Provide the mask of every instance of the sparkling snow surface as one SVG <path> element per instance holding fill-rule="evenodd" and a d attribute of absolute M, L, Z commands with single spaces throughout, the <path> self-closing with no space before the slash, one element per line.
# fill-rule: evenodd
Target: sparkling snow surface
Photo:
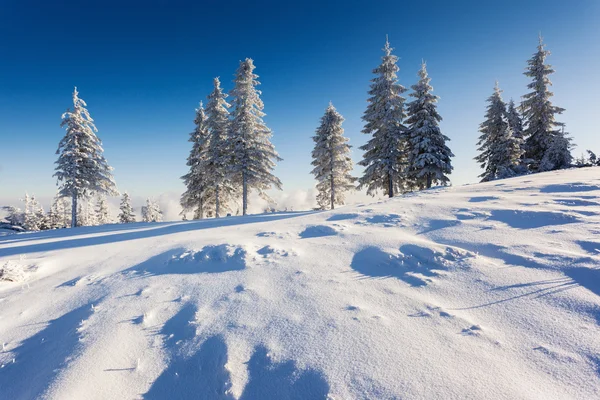
<path fill-rule="evenodd" d="M 436 399 L 600 399 L 600 167 L 527 176 L 482 184 L 431 190 L 377 203 L 345 207 L 335 211 L 285 213 L 170 223 L 115 225 L 0 237 L 0 268 L 8 263 L 21 282 L 0 282 L 0 398 L 13 400 L 40 398 L 63 399 L 326 399 Z"/>

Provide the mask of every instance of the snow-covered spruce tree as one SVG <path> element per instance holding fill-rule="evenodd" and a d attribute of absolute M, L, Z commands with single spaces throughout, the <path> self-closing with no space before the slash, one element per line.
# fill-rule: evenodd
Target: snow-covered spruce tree
<path fill-rule="evenodd" d="M 20 199 L 23 203 L 23 223 L 22 225 L 25 230 L 30 230 L 30 226 L 32 225 L 32 219 L 34 218 L 31 214 L 31 201 L 30 196 L 26 193 L 24 198 Z M 37 229 L 37 224 L 35 226 Z"/>
<path fill-rule="evenodd" d="M 588 154 L 590 164 L 592 164 L 592 166 L 600 166 L 600 160 L 594 152 L 590 150 L 586 150 L 586 151 Z"/>
<path fill-rule="evenodd" d="M 219 78 L 214 78 L 214 90 L 208 97 L 206 112 L 207 119 L 206 123 L 209 134 L 209 140 L 206 159 L 206 165 L 205 170 L 210 179 L 212 187 L 210 192 L 214 195 L 215 211 L 215 217 L 220 217 L 221 211 L 230 211 L 229 205 L 236 195 L 236 187 L 233 181 L 234 179 L 230 172 L 231 164 L 233 160 L 233 147 L 234 143 L 228 140 L 230 122 L 228 109 L 230 106 L 224 99 L 228 96 L 221 90 Z"/>
<path fill-rule="evenodd" d="M 146 205 L 142 207 L 142 222 L 162 222 L 162 212 L 159 206 L 156 202 L 149 198 L 146 200 Z"/>
<path fill-rule="evenodd" d="M 545 63 L 547 56 L 551 54 L 544 46 L 541 35 L 537 51 L 528 62 L 528 66 L 524 74 L 533 80 L 528 86 L 532 91 L 524 96 L 524 100 L 522 104 L 523 114 L 527 127 L 525 131 L 526 140 L 525 144 L 526 158 L 530 160 L 529 169 L 535 172 L 545 171 L 549 169 L 558 169 L 568 167 L 572 162 L 570 139 L 565 134 L 563 128 L 565 124 L 555 121 L 556 114 L 562 114 L 564 109 L 553 105 L 551 101 L 553 94 L 549 89 L 552 84 L 548 76 L 555 72 L 551 66 Z M 552 154 L 545 155 L 550 150 Z M 546 162 L 541 162 L 546 156 Z"/>
<path fill-rule="evenodd" d="M 131 223 L 136 222 L 135 214 L 131 205 L 131 200 L 129 194 L 126 192 L 124 192 L 121 199 L 120 208 L 120 212 L 118 216 L 119 223 Z"/>
<path fill-rule="evenodd" d="M 155 201 L 153 201 L 152 204 L 153 206 L 152 211 L 153 221 L 156 222 L 162 222 L 163 220 L 163 214 L 159 204 Z"/>
<path fill-rule="evenodd" d="M 49 229 L 57 229 L 66 227 L 65 222 L 65 204 L 64 200 L 60 195 L 56 195 L 53 200 L 47 217 L 47 221 Z"/>
<path fill-rule="evenodd" d="M 548 171 L 567 168 L 571 166 L 573 162 L 573 158 L 571 152 L 571 145 L 570 140 L 564 132 L 564 126 L 563 131 L 559 134 L 551 138 L 550 145 L 546 150 L 539 166 L 540 171 Z"/>
<path fill-rule="evenodd" d="M 342 125 L 344 119 L 330 102 L 313 139 L 315 145 L 312 153 L 314 169 L 311 171 L 317 181 L 317 202 L 322 209 L 330 208 L 334 209 L 336 204 L 343 206 L 346 192 L 355 188 L 354 182 L 358 180 L 350 175 L 353 165 L 350 155 L 350 147 L 348 138 L 344 137 L 344 131 Z"/>
<path fill-rule="evenodd" d="M 398 59 L 392 52 L 389 42 L 386 37 L 383 61 L 373 72 L 377 76 L 371 80 L 367 110 L 362 117 L 366 124 L 362 132 L 373 137 L 365 144 L 359 148 L 364 151 L 363 158 L 358 164 L 366 167 L 363 175 L 359 180 L 359 188 L 367 188 L 367 193 L 373 195 L 380 189 L 389 197 L 393 197 L 396 192 L 406 191 L 404 172 L 406 164 L 406 128 L 402 123 L 405 117 L 404 105 L 405 99 L 400 95 L 407 90 L 397 82 L 397 73 L 399 69 L 396 63 Z"/>
<path fill-rule="evenodd" d="M 84 196 L 80 198 L 78 204 L 77 219 L 77 226 L 94 226 L 98 225 L 97 216 L 96 212 L 95 205 L 91 196 Z"/>
<path fill-rule="evenodd" d="M 72 227 L 77 226 L 78 199 L 95 194 L 118 195 L 111 171 L 111 169 L 103 155 L 103 148 L 100 140 L 96 135 L 97 130 L 83 100 L 79 98 L 76 87 L 73 94 L 74 111 L 67 110 L 62 116 L 63 120 L 61 126 L 66 127 L 66 134 L 60 142 L 57 150 L 58 158 L 54 175 L 57 179 L 59 184 L 59 191 L 62 196 L 69 196 L 72 200 Z"/>
<path fill-rule="evenodd" d="M 209 141 L 209 133 L 207 125 L 207 119 L 202 102 L 196 110 L 196 116 L 194 120 L 196 127 L 190 134 L 189 142 L 192 142 L 192 148 L 188 157 L 186 165 L 189 167 L 189 171 L 186 175 L 182 176 L 183 181 L 186 186 L 186 190 L 182 195 L 180 201 L 183 215 L 190 210 L 194 210 L 194 219 L 202 219 L 208 207 L 211 207 L 214 203 L 214 187 L 211 176 L 207 172 L 208 147 Z"/>
<path fill-rule="evenodd" d="M 61 203 L 60 207 L 58 208 L 63 211 L 62 222 L 62 227 L 66 228 L 67 227 L 71 226 L 71 201 L 69 198 L 65 197 L 61 197 L 60 203 Z"/>
<path fill-rule="evenodd" d="M 450 139 L 441 132 L 439 123 L 442 119 L 438 113 L 436 107 L 438 96 L 431 94 L 432 89 L 424 61 L 418 74 L 420 80 L 410 88 L 414 91 L 409 95 L 416 99 L 407 105 L 407 113 L 408 117 L 405 122 L 408 128 L 409 146 L 407 173 L 407 179 L 412 188 L 430 188 L 434 183 L 438 185 L 446 185 L 450 182 L 447 176 L 452 172 L 451 159 L 454 155 L 446 144 Z"/>
<path fill-rule="evenodd" d="M 521 116 L 515 104 L 513 99 L 511 98 L 507 105 L 507 111 L 506 113 L 507 121 L 515 137 L 524 140 L 524 134 L 523 121 Z"/>
<path fill-rule="evenodd" d="M 256 89 L 258 75 L 254 74 L 255 67 L 252 59 L 248 58 L 241 62 L 236 74 L 234 88 L 231 93 L 233 110 L 229 136 L 231 147 L 231 157 L 228 162 L 230 178 L 234 184 L 242 186 L 242 214 L 247 215 L 249 190 L 256 189 L 261 197 L 268 198 L 265 192 L 273 187 L 282 190 L 281 181 L 272 174 L 276 161 L 282 161 L 270 140 L 272 133 L 263 121 L 265 114 L 263 110 L 264 106 L 260 96 L 261 92 Z"/>
<path fill-rule="evenodd" d="M 8 223 L 8 224 L 12 226 L 23 227 L 24 223 L 24 212 L 19 208 L 12 206 L 5 206 L 1 208 L 6 211 L 7 215 L 6 215 L 5 219 Z"/>
<path fill-rule="evenodd" d="M 112 221 L 106 199 L 104 196 L 100 195 L 98 198 L 95 211 L 96 211 L 96 220 L 98 225 L 103 225 L 111 223 Z"/>
<path fill-rule="evenodd" d="M 493 95 L 488 98 L 489 103 L 486 114 L 486 119 L 480 126 L 481 135 L 478 142 L 480 154 L 474 159 L 481 164 L 481 166 L 484 171 L 480 176 L 483 182 L 498 179 L 507 178 L 517 174 L 522 153 L 522 140 L 513 136 L 506 115 L 506 106 L 501 97 L 501 90 L 496 82 Z"/>
<path fill-rule="evenodd" d="M 26 192 L 25 198 L 21 200 L 24 202 L 23 228 L 29 231 L 38 231 L 42 230 L 45 223 L 45 218 L 44 214 L 43 209 L 39 203 L 34 196 L 29 196 Z"/>
<path fill-rule="evenodd" d="M 527 173 L 528 169 L 528 161 L 525 157 L 525 137 L 522 117 L 517 108 L 512 97 L 507 106 L 507 121 L 514 137 L 520 145 L 522 154 L 520 161 L 519 167 L 514 170 L 519 174 L 523 174 Z"/>

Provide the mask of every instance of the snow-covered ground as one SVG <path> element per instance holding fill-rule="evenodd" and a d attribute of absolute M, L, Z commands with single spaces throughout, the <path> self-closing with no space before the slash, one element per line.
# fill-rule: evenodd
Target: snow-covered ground
<path fill-rule="evenodd" d="M 213 399 L 364 399 L 418 398 L 461 399 L 600 399 L 600 167 L 541 174 L 482 184 L 427 191 L 373 204 L 358 205 L 329 212 L 301 212 L 173 223 L 118 225 L 6 236 L 0 239 L 0 267 L 20 268 L 22 282 L 0 282 L 0 399 L 167 399 L 190 398 Z"/>

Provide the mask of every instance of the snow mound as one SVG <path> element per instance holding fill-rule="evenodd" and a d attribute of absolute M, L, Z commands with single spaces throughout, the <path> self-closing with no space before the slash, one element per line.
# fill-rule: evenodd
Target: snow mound
<path fill-rule="evenodd" d="M 241 270 L 246 267 L 246 251 L 242 248 L 226 244 L 205 246 L 201 251 L 181 250 L 169 251 L 164 254 L 159 255 L 133 268 L 134 270 L 147 272 L 155 275 L 166 274 L 185 274 L 208 273 L 217 273 Z M 167 258 L 167 262 L 161 262 L 163 258 Z"/>
<path fill-rule="evenodd" d="M 34 273 L 37 268 L 36 266 L 27 264 L 22 260 L 17 261 L 13 260 L 7 260 L 0 264 L 0 282 L 8 282 L 21 283 L 27 281 L 32 273 Z"/>
<path fill-rule="evenodd" d="M 437 188 L 376 203 L 321 212 L 284 213 L 169 223 L 119 225 L 11 235 L 0 238 L 0 268 L 25 272 L 25 285 L 0 279 L 0 399 L 40 399 L 189 398 L 214 399 L 387 399 L 396 398 L 593 399 L 600 390 L 600 168 L 583 168 L 458 187 Z"/>

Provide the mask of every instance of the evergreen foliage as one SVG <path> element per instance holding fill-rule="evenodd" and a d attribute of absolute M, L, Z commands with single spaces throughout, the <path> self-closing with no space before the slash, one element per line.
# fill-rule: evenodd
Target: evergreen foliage
<path fill-rule="evenodd" d="M 442 119 L 437 110 L 438 96 L 432 94 L 432 89 L 424 61 L 419 72 L 419 82 L 411 87 L 413 91 L 410 95 L 416 99 L 407 105 L 407 111 L 408 117 L 405 122 L 408 126 L 409 150 L 408 156 L 407 179 L 412 187 L 419 189 L 430 188 L 433 184 L 446 186 L 449 182 L 448 174 L 452 171 L 451 159 L 454 155 L 446 144 L 450 139 L 441 132 L 439 123 Z"/>
<path fill-rule="evenodd" d="M 393 197 L 395 192 L 402 192 L 407 190 L 407 183 L 403 174 L 406 168 L 406 149 L 407 143 L 406 128 L 402 123 L 405 117 L 404 104 L 405 99 L 400 95 L 407 90 L 398 83 L 397 76 L 399 69 L 396 64 L 398 58 L 393 53 L 388 40 L 386 40 L 382 62 L 373 72 L 376 76 L 372 81 L 369 92 L 368 106 L 363 116 L 365 122 L 364 133 L 372 136 L 366 144 L 359 148 L 364 151 L 363 159 L 358 163 L 365 167 L 364 175 L 359 179 L 359 189 L 366 188 L 368 194 L 373 195 L 379 190 L 383 190 L 384 194 Z"/>
<path fill-rule="evenodd" d="M 527 127 L 525 131 L 526 139 L 525 147 L 526 151 L 526 157 L 530 162 L 529 167 L 531 171 L 538 172 L 568 167 L 572 162 L 570 138 L 565 135 L 564 124 L 556 121 L 556 114 L 562 114 L 564 109 L 553 105 L 551 101 L 553 94 L 550 90 L 551 82 L 548 76 L 555 72 L 550 65 L 546 64 L 546 59 L 550 52 L 546 50 L 540 35 L 537 51 L 528 62 L 528 66 L 524 74 L 533 80 L 527 87 L 533 91 L 526 94 L 522 104 L 523 114 Z"/>
<path fill-rule="evenodd" d="M 73 94 L 73 111 L 68 110 L 62 116 L 61 126 L 66 127 L 66 133 L 59 144 L 57 152 L 59 156 L 57 161 L 54 176 L 58 179 L 60 196 L 72 197 L 72 226 L 78 226 L 77 219 L 78 199 L 96 194 L 118 195 L 111 171 L 111 169 L 103 155 L 103 148 L 100 140 L 96 135 L 97 130 L 87 109 L 85 101 L 79 98 L 76 87 Z"/>
<path fill-rule="evenodd" d="M 322 209 L 329 207 L 334 210 L 336 204 L 343 206 L 346 192 L 354 189 L 355 178 L 350 175 L 353 165 L 350 156 L 350 146 L 342 128 L 343 118 L 336 110 L 334 106 L 330 103 L 313 138 L 315 145 L 312 155 L 313 159 L 312 163 L 314 167 L 312 171 L 317 181 L 317 202 Z"/>
<path fill-rule="evenodd" d="M 241 62 L 235 76 L 235 83 L 234 88 L 231 92 L 233 110 L 229 138 L 231 145 L 230 160 L 226 163 L 230 166 L 229 175 L 233 183 L 242 186 L 242 214 L 247 215 L 248 200 L 249 190 L 256 190 L 262 198 L 269 199 L 265 192 L 271 188 L 282 189 L 281 181 L 272 174 L 276 161 L 282 161 L 270 140 L 272 133 L 263 121 L 264 113 L 264 105 L 260 97 L 261 91 L 255 88 L 260 84 L 257 80 L 258 76 L 254 72 L 255 67 L 252 59 L 248 58 Z"/>

